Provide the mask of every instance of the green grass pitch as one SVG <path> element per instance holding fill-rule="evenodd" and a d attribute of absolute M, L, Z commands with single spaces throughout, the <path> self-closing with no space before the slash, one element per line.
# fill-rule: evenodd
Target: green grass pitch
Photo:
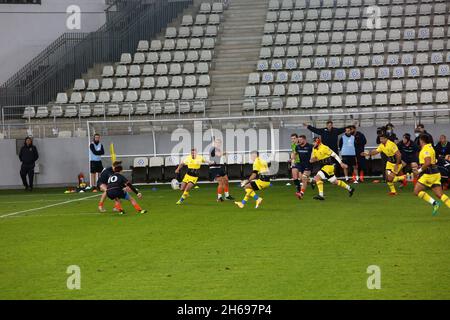
<path fill-rule="evenodd" d="M 299 201 L 294 196 L 294 187 L 280 182 L 260 194 L 264 199 L 263 206 L 255 211 L 253 200 L 243 211 L 230 202 L 216 203 L 214 185 L 201 185 L 182 206 L 175 206 L 179 193 L 166 186 L 142 187 L 144 197 L 140 202 L 150 213 L 138 216 L 128 203 L 123 204 L 128 213 L 122 217 L 111 211 L 113 202 L 107 201 L 108 214 L 97 213 L 97 199 L 92 193 L 64 195 L 61 189 L 37 190 L 31 194 L 20 191 L 0 191 L 0 299 L 450 299 L 450 208 L 442 207 L 437 217 L 431 217 L 431 207 L 413 196 L 410 185 L 395 198 L 388 197 L 386 184 L 359 184 L 352 199 L 340 188 L 325 183 L 326 202 L 319 202 L 312 199 L 315 192 L 308 188 L 305 200 Z M 68 265 L 78 265 L 81 270 L 81 290 L 69 290 L 66 285 Z M 381 268 L 381 290 L 367 289 L 367 267 L 375 264 Z M 234 183 L 230 190 L 240 200 L 244 192 Z M 87 197 L 81 201 L 70 201 Z M 4 215 L 24 211 L 14 215 Z"/>

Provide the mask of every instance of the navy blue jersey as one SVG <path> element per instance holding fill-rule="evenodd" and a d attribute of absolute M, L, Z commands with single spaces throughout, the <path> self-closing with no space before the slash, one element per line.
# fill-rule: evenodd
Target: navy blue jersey
<path fill-rule="evenodd" d="M 300 161 L 300 163 L 309 163 L 310 161 L 313 147 L 311 144 L 307 143 L 303 146 L 302 146 L 298 144 L 296 147 L 296 153 L 298 154 Z"/>
<path fill-rule="evenodd" d="M 107 186 L 107 190 L 119 189 L 123 189 L 127 186 L 128 182 L 128 181 L 124 176 L 119 173 L 115 173 L 109 177 Z"/>
<path fill-rule="evenodd" d="M 419 149 L 417 145 L 414 142 L 410 141 L 409 145 L 404 144 L 403 141 L 400 141 L 397 146 L 401 154 L 403 160 L 416 160 L 418 155 Z"/>
<path fill-rule="evenodd" d="M 108 180 L 114 173 L 113 168 L 111 167 L 107 167 L 109 168 L 105 168 L 101 173 L 98 180 L 98 184 L 108 184 Z"/>

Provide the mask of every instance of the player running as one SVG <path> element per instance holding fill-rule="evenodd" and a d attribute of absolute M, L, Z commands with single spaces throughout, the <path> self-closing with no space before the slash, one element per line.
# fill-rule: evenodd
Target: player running
<path fill-rule="evenodd" d="M 433 208 L 432 215 L 437 215 L 439 209 L 442 203 L 443 203 L 450 208 L 450 200 L 448 196 L 443 193 L 441 185 L 441 175 L 437 165 L 436 154 L 432 144 L 431 136 L 422 133 L 419 137 L 419 142 L 421 149 L 419 156 L 420 169 L 415 168 L 415 173 L 418 177 L 418 181 L 414 188 L 414 194 L 425 201 L 431 204 Z M 433 192 L 441 201 L 437 201 L 424 191 L 429 187 Z"/>
<path fill-rule="evenodd" d="M 268 188 L 271 184 L 270 182 L 269 167 L 266 161 L 260 158 L 258 150 L 251 152 L 251 158 L 253 162 L 253 171 L 248 180 L 243 181 L 242 185 L 246 193 L 244 199 L 240 202 L 234 202 L 238 207 L 242 209 L 251 197 L 256 201 L 255 209 L 259 207 L 263 200 L 263 198 L 259 197 L 256 193 L 256 191 Z"/>
<path fill-rule="evenodd" d="M 210 181 L 217 181 L 218 185 L 217 192 L 217 202 L 223 202 L 224 200 L 222 193 L 224 193 L 226 200 L 235 200 L 229 193 L 229 180 L 225 170 L 224 166 L 221 162 L 222 156 L 225 156 L 225 152 L 223 152 L 221 148 L 222 144 L 220 139 L 216 139 L 213 146 L 210 151 L 210 158 L 209 177 Z"/>
<path fill-rule="evenodd" d="M 207 163 L 203 156 L 197 154 L 197 149 L 193 148 L 190 155 L 185 158 L 179 165 L 175 171 L 176 174 L 179 174 L 182 167 L 186 165 L 189 168 L 183 179 L 181 184 L 180 189 L 183 193 L 180 199 L 175 203 L 180 206 L 186 199 L 189 195 L 190 190 L 196 185 L 198 180 L 199 174 L 199 169 L 203 163 Z"/>
<path fill-rule="evenodd" d="M 385 165 L 387 185 L 391 191 L 387 195 L 393 196 L 397 195 L 394 183 L 397 182 L 402 182 L 405 187 L 406 181 L 406 175 L 398 175 L 402 168 L 402 159 L 401 154 L 396 144 L 390 140 L 386 134 L 381 134 L 379 138 L 380 138 L 380 144 L 377 149 L 362 153 L 365 156 L 373 156 L 382 153 L 387 157 L 386 166 Z"/>
<path fill-rule="evenodd" d="M 106 200 L 107 196 L 107 190 L 108 180 L 114 173 L 114 168 L 122 165 L 122 161 L 115 161 L 112 165 L 111 167 L 104 168 L 100 175 L 100 176 L 97 182 L 97 189 L 101 191 L 102 193 L 98 206 L 99 211 L 102 212 L 106 212 L 106 209 L 104 209 L 104 201 Z"/>
<path fill-rule="evenodd" d="M 298 142 L 296 146 L 294 151 L 297 157 L 292 159 L 298 159 L 298 162 L 292 163 L 293 167 L 293 176 L 294 174 L 294 169 L 298 175 L 298 179 L 293 181 L 299 181 L 296 184 L 297 189 L 296 196 L 301 200 L 304 196 L 310 176 L 311 176 L 312 166 L 310 162 L 313 146 L 308 143 L 305 135 L 299 135 L 298 138 Z M 302 182 L 300 187 L 300 178 Z"/>
<path fill-rule="evenodd" d="M 130 190 L 137 194 L 137 198 L 142 198 L 142 194 L 120 173 L 124 170 L 121 165 L 116 165 L 118 166 L 114 166 L 114 174 L 109 177 L 107 187 L 107 195 L 109 199 L 114 200 L 115 204 L 114 206 L 117 211 L 121 214 L 125 214 L 121 204 L 121 199 L 129 200 L 137 212 L 143 214 L 148 211 L 142 209 L 139 205 L 129 194 L 126 190 Z"/>
<path fill-rule="evenodd" d="M 293 182 L 296 188 L 296 196 L 301 190 L 301 177 L 299 172 L 300 162 L 299 154 L 296 152 L 299 138 L 297 134 L 293 133 L 292 135 L 291 133 L 291 173 Z"/>
<path fill-rule="evenodd" d="M 310 161 L 312 163 L 317 163 L 323 166 L 314 178 L 319 192 L 319 194 L 313 197 L 316 200 L 325 200 L 324 195 L 324 191 L 323 180 L 328 180 L 329 182 L 347 190 L 350 197 L 354 194 L 355 189 L 344 182 L 338 179 L 335 175 L 335 170 L 333 158 L 338 162 L 343 169 L 348 167 L 343 163 L 341 158 L 332 150 L 327 146 L 322 143 L 320 137 L 314 137 L 314 145 Z"/>

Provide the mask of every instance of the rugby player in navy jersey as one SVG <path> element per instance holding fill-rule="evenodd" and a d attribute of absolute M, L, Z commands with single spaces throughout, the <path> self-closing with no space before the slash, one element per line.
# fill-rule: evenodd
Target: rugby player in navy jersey
<path fill-rule="evenodd" d="M 138 213 L 146 213 L 147 211 L 142 209 L 139 205 L 129 194 L 127 190 L 131 190 L 136 194 L 138 198 L 142 198 L 142 194 L 120 173 L 124 170 L 121 165 L 119 165 L 114 167 L 114 173 L 109 177 L 107 187 L 107 195 L 109 199 L 114 200 L 115 204 L 114 207 L 120 214 L 124 214 L 125 212 L 122 207 L 121 203 L 121 199 L 129 200 Z"/>

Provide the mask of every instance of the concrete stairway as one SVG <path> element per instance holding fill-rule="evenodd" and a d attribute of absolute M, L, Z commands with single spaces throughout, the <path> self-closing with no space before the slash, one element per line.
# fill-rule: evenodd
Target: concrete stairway
<path fill-rule="evenodd" d="M 241 114 L 244 89 L 247 84 L 249 73 L 255 71 L 262 39 L 265 21 L 269 0 L 233 0 L 230 4 L 224 15 L 224 21 L 222 24 L 222 31 L 219 42 L 215 49 L 215 54 L 213 70 L 210 72 L 211 76 L 211 87 L 210 94 L 211 102 L 209 108 L 209 115 L 224 115 L 224 113 L 229 111 L 233 115 Z"/>

